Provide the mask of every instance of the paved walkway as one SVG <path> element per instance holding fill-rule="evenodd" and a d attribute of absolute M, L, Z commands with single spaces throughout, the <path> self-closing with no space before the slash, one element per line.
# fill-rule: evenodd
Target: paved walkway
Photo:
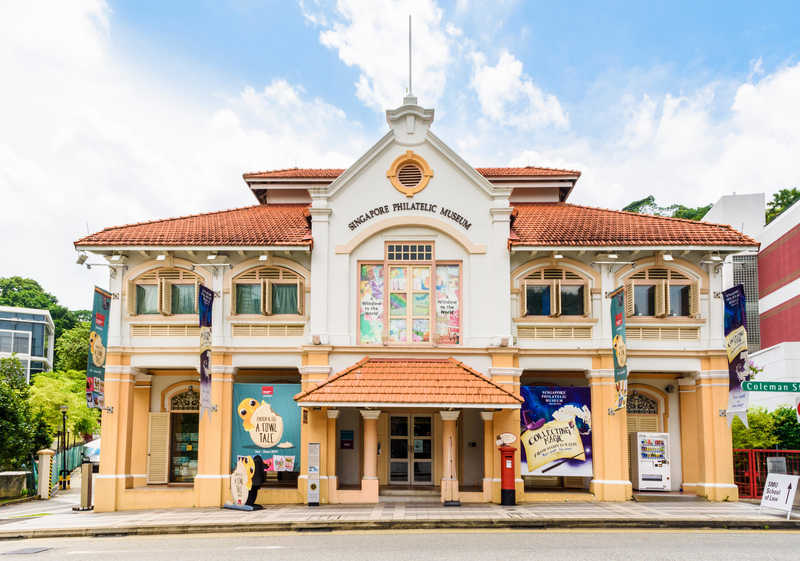
<path fill-rule="evenodd" d="M 446 507 L 437 503 L 382 503 L 366 505 L 325 505 L 317 508 L 300 505 L 273 505 L 259 511 L 247 512 L 219 508 L 163 509 L 103 513 L 62 511 L 63 505 L 54 505 L 53 514 L 18 518 L 11 510 L 0 509 L 0 539 L 19 537 L 48 537 L 135 534 L 160 534 L 294 530 L 306 531 L 327 530 L 439 528 L 495 528 L 499 527 L 554 528 L 607 528 L 612 527 L 671 528 L 707 528 L 800 529 L 800 510 L 796 509 L 790 522 L 778 511 L 758 513 L 758 505 L 746 503 L 676 502 L 639 503 L 631 501 L 623 503 L 599 502 L 529 503 L 512 507 L 489 504 L 465 504 L 460 507 Z"/>

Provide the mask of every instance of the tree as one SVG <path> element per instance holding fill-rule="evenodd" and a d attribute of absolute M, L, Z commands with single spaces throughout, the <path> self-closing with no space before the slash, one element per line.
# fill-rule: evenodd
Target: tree
<path fill-rule="evenodd" d="M 703 218 L 713 205 L 708 205 L 694 208 L 676 204 L 666 207 L 660 207 L 655 202 L 654 196 L 651 195 L 647 197 L 633 202 L 623 208 L 623 211 L 644 214 L 678 218 L 697 221 Z"/>
<path fill-rule="evenodd" d="M 776 218 L 793 204 L 800 198 L 800 191 L 796 187 L 791 189 L 782 189 L 773 195 L 773 200 L 767 204 L 766 215 L 766 223 L 768 224 Z"/>
<path fill-rule="evenodd" d="M 782 406 L 772 412 L 774 423 L 774 433 L 778 440 L 778 447 L 783 450 L 800 450 L 800 424 L 797 420 L 797 415 L 794 408 L 789 406 Z"/>
<path fill-rule="evenodd" d="M 72 370 L 45 372 L 37 375 L 30 389 L 30 397 L 29 401 L 34 412 L 40 414 L 53 432 L 60 431 L 62 426 L 62 415 L 59 408 L 63 405 L 68 405 L 68 414 L 67 427 L 73 434 L 92 435 L 98 427 L 99 411 L 88 408 L 86 401 L 86 372 Z"/>
<path fill-rule="evenodd" d="M 59 305 L 56 297 L 45 291 L 36 280 L 16 276 L 5 278 L 0 278 L 0 305 L 49 310 L 54 324 L 56 341 L 63 332 L 74 327 L 78 321 L 74 312 L 63 306 Z"/>
<path fill-rule="evenodd" d="M 0 470 L 17 468 L 28 461 L 37 450 L 50 445 L 52 437 L 41 417 L 32 412 L 28 401 L 29 389 L 25 379 L 24 367 L 14 353 L 10 358 L 0 358 L 0 444 Z"/>
<path fill-rule="evenodd" d="M 745 427 L 738 417 L 734 418 L 731 428 L 732 434 L 733 449 L 768 449 L 774 447 L 778 442 L 778 438 L 774 433 L 774 417 L 763 407 L 754 406 L 749 409 L 747 415 L 749 429 Z"/>
<path fill-rule="evenodd" d="M 87 322 L 81 322 L 71 329 L 63 333 L 61 337 L 56 341 L 55 350 L 59 369 L 81 371 L 86 372 L 89 349 L 90 324 Z"/>

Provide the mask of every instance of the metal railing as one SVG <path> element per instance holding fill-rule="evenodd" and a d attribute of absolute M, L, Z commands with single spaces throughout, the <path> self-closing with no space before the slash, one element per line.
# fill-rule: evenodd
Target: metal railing
<path fill-rule="evenodd" d="M 791 475 L 800 475 L 800 451 L 795 450 L 741 449 L 733 449 L 734 481 L 738 488 L 740 498 L 758 499 L 762 497 L 768 473 L 767 458 L 776 457 L 786 458 L 787 473 Z"/>
<path fill-rule="evenodd" d="M 81 465 L 85 449 L 85 445 L 81 443 L 72 446 L 65 451 L 67 452 L 58 451 L 53 457 L 53 467 L 51 471 L 51 487 L 59 487 L 59 475 L 63 465 L 64 454 L 66 454 L 66 470 L 70 473 L 79 466 Z"/>

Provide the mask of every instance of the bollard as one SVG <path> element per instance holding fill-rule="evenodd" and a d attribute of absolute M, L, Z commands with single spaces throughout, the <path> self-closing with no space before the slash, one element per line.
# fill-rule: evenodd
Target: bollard
<path fill-rule="evenodd" d="M 73 511 L 80 511 L 93 510 L 93 466 L 88 457 L 84 457 L 81 466 L 81 503 L 80 507 L 73 507 Z"/>

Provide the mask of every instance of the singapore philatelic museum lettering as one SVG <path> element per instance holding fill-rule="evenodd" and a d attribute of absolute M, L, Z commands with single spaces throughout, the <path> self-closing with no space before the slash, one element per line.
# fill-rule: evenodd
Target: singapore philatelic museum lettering
<path fill-rule="evenodd" d="M 414 210 L 425 211 L 433 213 L 437 212 L 438 205 L 425 203 L 415 202 L 417 203 L 395 203 L 391 205 L 391 212 L 402 211 L 410 211 Z M 349 224 L 350 230 L 354 230 L 365 222 L 377 216 L 390 213 L 390 205 L 383 205 L 368 211 L 358 217 Z M 442 207 L 439 214 L 447 217 L 454 221 L 468 230 L 472 224 L 465 218 L 459 214 L 449 209 Z"/>

